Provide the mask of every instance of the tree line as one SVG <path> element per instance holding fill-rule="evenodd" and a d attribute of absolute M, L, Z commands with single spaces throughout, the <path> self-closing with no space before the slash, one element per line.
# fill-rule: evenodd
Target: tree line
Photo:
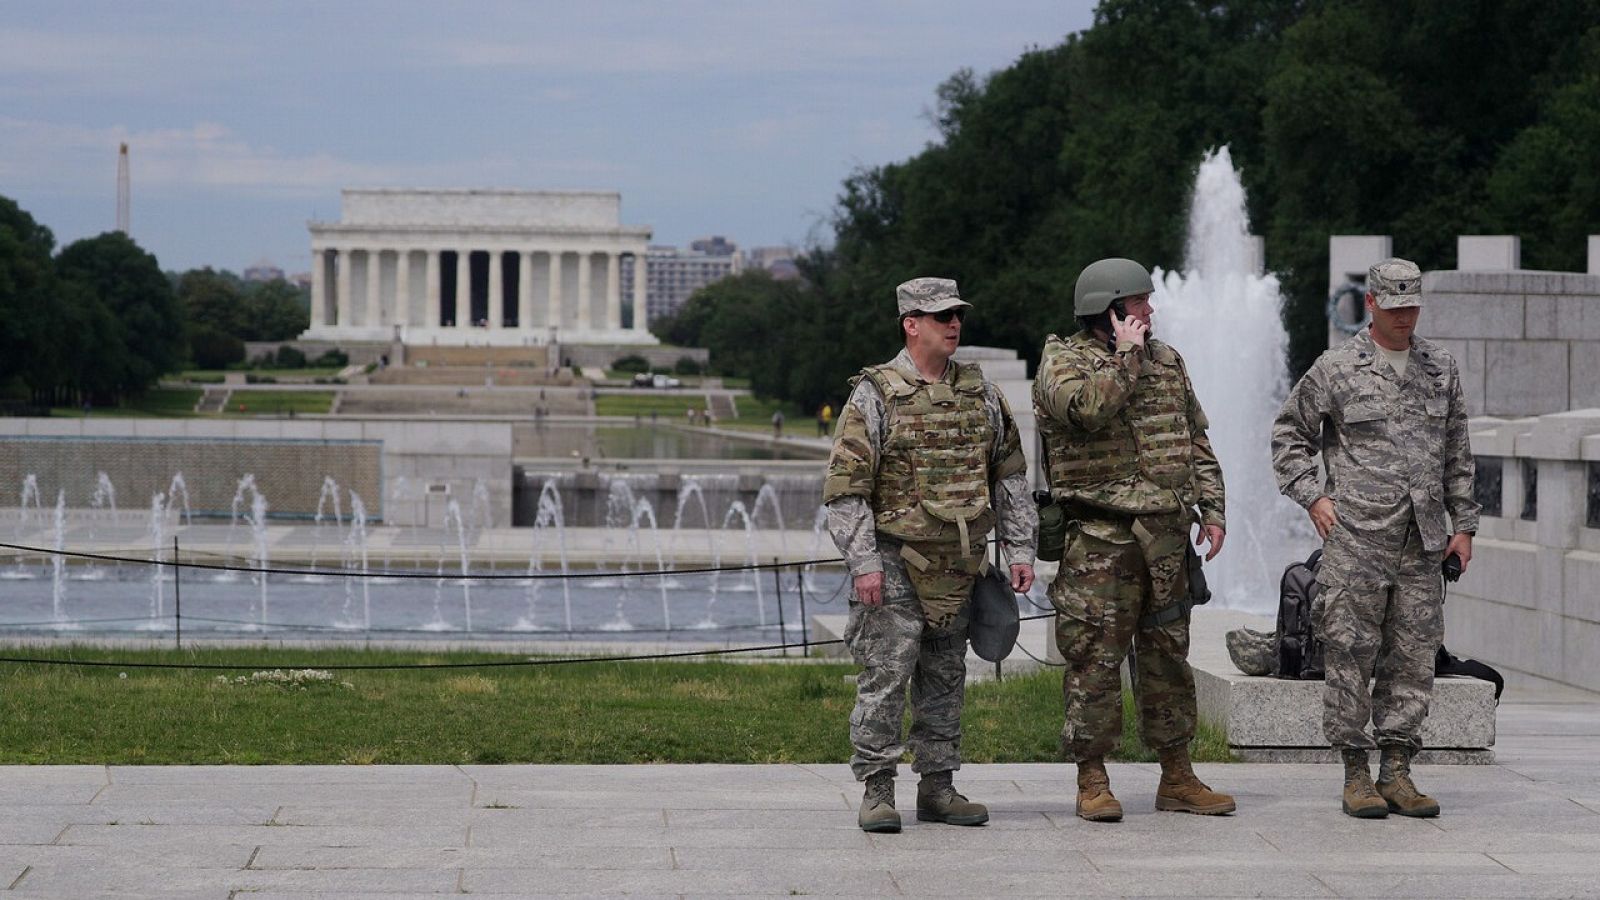
<path fill-rule="evenodd" d="M 1090 28 L 982 78 L 962 69 L 937 88 L 929 113 L 938 137 L 908 160 L 858 170 L 842 184 L 832 216 L 832 240 L 803 254 L 799 284 L 749 273 L 703 288 L 675 317 L 654 326 L 662 339 L 710 348 L 712 364 L 725 374 L 750 376 L 754 389 L 813 408 L 843 398 L 847 376 L 896 352 L 899 341 L 892 310 L 894 285 L 921 274 L 956 278 L 974 307 L 962 341 L 1017 349 L 1034 365 L 1045 333 L 1072 331 L 1071 290 L 1078 271 L 1095 258 L 1125 256 L 1168 269 L 1181 269 L 1192 178 L 1205 150 L 1227 144 L 1248 190 L 1252 230 L 1266 237 L 1267 264 L 1283 281 L 1293 376 L 1303 372 L 1326 345 L 1327 243 L 1330 234 L 1392 234 L 1396 253 L 1431 269 L 1454 268 L 1457 234 L 1520 234 L 1524 267 L 1583 271 L 1587 235 L 1600 226 L 1600 0 L 1104 0 Z"/>
<path fill-rule="evenodd" d="M 289 340 L 299 335 L 309 324 L 308 300 L 301 289 L 285 281 L 245 282 L 232 273 L 205 268 L 179 273 L 162 272 L 156 258 L 123 233 L 111 232 L 76 241 L 56 251 L 54 235 L 10 198 L 0 197 L 0 396 L 8 403 L 35 407 L 117 404 L 152 387 L 161 377 L 190 365 L 216 369 L 245 359 L 244 341 Z"/>

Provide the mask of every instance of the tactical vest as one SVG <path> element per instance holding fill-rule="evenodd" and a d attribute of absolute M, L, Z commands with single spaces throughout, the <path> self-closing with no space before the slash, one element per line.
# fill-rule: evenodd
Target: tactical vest
<path fill-rule="evenodd" d="M 988 457 L 995 435 L 984 404 L 984 382 L 979 368 L 950 361 L 955 370 L 953 381 L 930 384 L 910 380 L 894 366 L 882 365 L 862 370 L 884 396 L 889 431 L 880 455 L 872 498 L 876 529 L 892 537 L 913 541 L 960 541 L 964 546 L 990 530 L 994 523 L 990 502 Z"/>
<path fill-rule="evenodd" d="M 1040 422 L 1052 492 L 1068 494 L 1096 506 L 1123 513 L 1142 514 L 1176 511 L 1194 504 L 1192 438 L 1188 416 L 1187 380 L 1179 355 L 1167 345 L 1151 339 L 1148 344 L 1137 388 L 1127 405 L 1101 429 L 1091 432 L 1044 416 Z M 1080 337 L 1046 350 L 1077 356 L 1091 370 L 1119 364 L 1113 357 L 1095 351 Z"/>

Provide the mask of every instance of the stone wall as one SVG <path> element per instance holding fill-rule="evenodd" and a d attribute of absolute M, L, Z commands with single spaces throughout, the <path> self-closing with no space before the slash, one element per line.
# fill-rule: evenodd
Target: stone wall
<path fill-rule="evenodd" d="M 1478 463 L 1478 491 L 1485 507 L 1468 572 L 1448 592 L 1445 608 L 1447 646 L 1457 655 L 1481 659 L 1493 665 L 1596 691 L 1600 686 L 1600 560 L 1600 409 L 1587 409 L 1517 420 L 1474 420 L 1472 444 Z"/>
<path fill-rule="evenodd" d="M 1461 373 L 1469 414 L 1506 417 L 1533 415 L 1600 406 L 1600 275 L 1520 271 L 1442 271 L 1425 273 L 1423 284 L 1425 303 L 1417 332 L 1439 342 L 1455 357 Z"/>
<path fill-rule="evenodd" d="M 194 515 L 229 516 L 237 482 L 250 473 L 269 504 L 269 517 L 289 520 L 314 516 L 324 476 L 360 494 L 373 520 L 388 524 L 442 526 L 450 499 L 468 506 L 480 481 L 488 494 L 491 522 L 510 523 L 512 423 L 472 421 L 399 421 L 303 418 L 292 420 L 173 420 L 0 418 L 0 497 L 19 498 L 24 477 L 35 474 L 44 506 L 53 506 L 58 491 L 65 491 L 68 507 L 88 507 L 99 472 L 105 472 L 117 489 L 120 508 L 147 508 L 153 493 L 166 491 L 175 474 L 183 474 Z"/>

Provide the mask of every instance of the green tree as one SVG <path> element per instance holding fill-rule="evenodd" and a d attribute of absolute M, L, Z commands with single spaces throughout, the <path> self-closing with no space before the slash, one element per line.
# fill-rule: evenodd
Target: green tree
<path fill-rule="evenodd" d="M 37 393 L 44 386 L 38 366 L 41 353 L 63 336 L 55 321 L 56 278 L 51 256 L 55 241 L 49 229 L 38 223 L 11 199 L 0 196 L 0 380 L 20 379 Z"/>
<path fill-rule="evenodd" d="M 230 273 L 217 271 L 209 267 L 187 271 L 180 276 L 177 287 L 177 294 L 182 304 L 191 330 L 202 326 L 216 332 L 237 337 L 246 333 L 247 319 L 241 282 Z"/>
<path fill-rule="evenodd" d="M 68 245 L 55 259 L 59 276 L 84 288 L 88 304 L 104 308 L 83 310 L 83 327 L 91 327 L 92 338 L 80 346 L 74 365 L 81 371 L 96 370 L 94 392 L 115 397 L 140 392 L 154 384 L 163 374 L 178 369 L 184 356 L 183 315 L 176 298 L 155 257 L 120 232 L 109 232 Z"/>
<path fill-rule="evenodd" d="M 301 289 L 283 279 L 275 279 L 270 281 L 249 285 L 245 293 L 240 338 L 249 341 L 278 341 L 295 339 L 309 327 L 309 299 Z"/>

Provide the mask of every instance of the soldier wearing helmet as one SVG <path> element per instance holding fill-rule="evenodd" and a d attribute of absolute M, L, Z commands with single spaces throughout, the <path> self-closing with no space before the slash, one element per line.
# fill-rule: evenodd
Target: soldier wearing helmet
<path fill-rule="evenodd" d="M 1159 754 L 1162 772 L 1156 798 L 1156 809 L 1214 815 L 1234 812 L 1234 798 L 1211 790 L 1194 775 L 1189 755 L 1196 719 L 1195 686 L 1189 663 L 1189 533 L 1198 524 L 1195 544 L 1209 543 L 1208 560 L 1221 550 L 1225 535 L 1223 472 L 1206 436 L 1207 422 L 1178 351 L 1152 337 L 1151 277 L 1142 264 L 1114 257 L 1095 262 L 1082 271 L 1075 286 L 1074 309 L 1080 328 L 1074 335 L 1047 337 L 1034 387 L 1034 406 L 1044 447 L 1051 496 L 1068 519 L 1059 572 L 1048 591 L 1056 612 L 1056 642 L 1065 661 L 1063 753 L 1078 765 L 1077 815 L 1092 821 L 1119 821 L 1123 811 L 1111 789 L 1103 757 L 1119 743 L 1122 721 L 1120 665 L 1134 650 L 1133 681 L 1144 743 Z"/>
<path fill-rule="evenodd" d="M 862 670 L 857 679 L 857 702 L 850 718 L 853 773 L 866 784 L 857 824 L 868 832 L 898 832 L 902 823 L 894 805 L 894 780 L 898 761 L 909 745 L 919 780 L 917 819 L 973 826 L 988 821 L 988 809 L 954 791 L 952 774 L 959 766 L 969 612 L 975 579 L 987 565 L 984 549 L 989 531 L 995 527 L 1013 591 L 1024 592 L 1032 585 L 1037 512 L 1028 492 L 1027 473 L 1018 432 L 1004 398 L 975 365 L 953 361 L 968 303 L 960 298 L 954 280 L 920 277 L 899 285 L 896 292 L 904 349 L 891 361 L 862 370 L 840 415 L 824 488 L 830 533 L 844 556 L 853 579 L 845 641 Z M 902 741 L 902 721 L 908 687 L 913 707 L 909 741 Z"/>
<path fill-rule="evenodd" d="M 1357 818 L 1384 818 L 1389 812 L 1418 818 L 1438 815 L 1439 803 L 1416 789 L 1409 772 L 1431 696 L 1436 651 L 1443 637 L 1441 562 L 1452 553 L 1467 568 L 1480 512 L 1472 491 L 1475 469 L 1460 378 L 1454 360 L 1440 345 L 1413 335 L 1422 303 L 1422 272 L 1414 262 L 1390 258 L 1370 268 L 1365 299 L 1370 326 L 1321 355 L 1291 391 L 1273 426 L 1273 464 L 1281 491 L 1306 509 L 1325 546 L 1316 581 L 1322 586 L 1314 624 L 1325 648 L 1324 731 L 1344 761 L 1343 811 Z M 1372 782 L 1368 755 L 1375 743 L 1381 754 L 1378 783 Z"/>

